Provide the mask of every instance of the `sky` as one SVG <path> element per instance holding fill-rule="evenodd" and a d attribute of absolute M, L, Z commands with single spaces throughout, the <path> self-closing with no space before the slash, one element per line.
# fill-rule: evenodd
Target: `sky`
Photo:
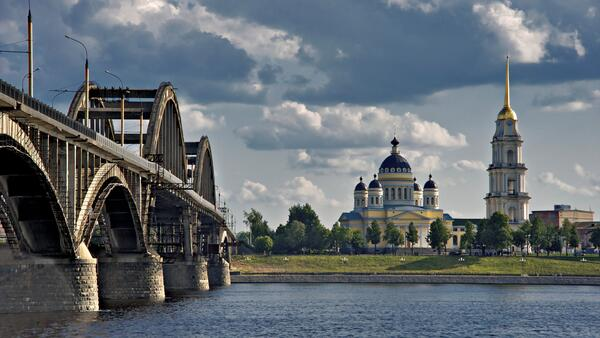
<path fill-rule="evenodd" d="M 238 231 L 244 229 L 243 212 L 253 207 L 262 212 L 272 228 L 286 221 L 289 206 L 296 203 L 310 203 L 328 227 L 353 206 L 353 189 L 360 175 L 369 180 L 390 151 L 390 139 L 397 134 L 401 153 L 408 159 L 421 186 L 430 172 L 440 187 L 440 206 L 454 217 L 484 217 L 488 182 L 486 169 L 491 160 L 491 140 L 495 127 L 494 120 L 503 103 L 505 55 L 511 55 L 511 105 L 518 115 L 527 174 L 526 190 L 531 194 L 531 210 L 551 209 L 554 204 L 569 204 L 580 209 L 600 210 L 600 1 L 531 0 L 527 1 L 436 0 L 292 0 L 288 1 L 174 0 L 32 0 L 36 75 L 35 96 L 65 111 L 71 98 L 67 94 L 56 96 L 52 89 L 76 89 L 82 81 L 84 55 L 81 47 L 64 38 L 65 33 L 85 42 L 89 50 L 91 80 L 102 86 L 119 86 L 104 70 L 118 74 L 128 87 L 155 88 L 164 80 L 176 86 L 187 141 L 198 141 L 202 135 L 209 135 L 215 163 L 215 174 L 221 198 L 235 213 Z M 23 49 L 26 36 L 27 0 L 0 1 L 0 49 Z M 26 70 L 26 58 L 18 54 L 0 54 L 0 78 L 19 87 Z"/>

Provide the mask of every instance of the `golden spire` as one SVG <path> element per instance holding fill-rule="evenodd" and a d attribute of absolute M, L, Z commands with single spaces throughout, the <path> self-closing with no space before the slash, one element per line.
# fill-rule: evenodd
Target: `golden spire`
<path fill-rule="evenodd" d="M 507 120 L 505 119 L 517 120 L 516 113 L 512 109 L 510 105 L 510 94 L 509 71 L 509 66 L 510 60 L 508 55 L 506 59 L 505 90 L 504 105 L 503 109 L 499 112 L 497 120 Z"/>
<path fill-rule="evenodd" d="M 506 75 L 505 82 L 505 93 L 504 106 L 506 107 L 510 107 L 510 96 L 509 77 L 509 56 L 507 56 L 506 59 L 506 72 L 505 77 Z"/>

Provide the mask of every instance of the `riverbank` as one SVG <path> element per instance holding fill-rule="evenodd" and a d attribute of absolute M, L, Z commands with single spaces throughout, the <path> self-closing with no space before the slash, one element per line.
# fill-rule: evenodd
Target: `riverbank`
<path fill-rule="evenodd" d="M 398 284 L 486 284 L 509 285 L 577 285 L 600 286 L 600 277 L 586 276 L 526 276 L 490 275 L 422 275 L 396 274 L 350 274 L 232 274 L 231 279 L 232 283 L 375 283 Z"/>
<path fill-rule="evenodd" d="M 584 262 L 580 257 L 561 257 L 557 256 L 543 257 L 486 257 L 424 256 L 359 255 L 351 256 L 328 256 L 324 255 L 272 256 L 234 256 L 232 264 L 234 277 L 236 273 L 243 275 L 286 275 L 295 276 L 303 274 L 312 275 L 350 274 L 355 275 L 442 275 L 511 276 L 561 276 L 600 277 L 600 260 L 597 256 L 593 257 L 586 257 Z"/>

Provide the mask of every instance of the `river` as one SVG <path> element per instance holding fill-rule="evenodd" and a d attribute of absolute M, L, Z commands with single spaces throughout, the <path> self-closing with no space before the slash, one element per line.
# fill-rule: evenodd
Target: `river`
<path fill-rule="evenodd" d="M 565 336 L 600 337 L 600 287 L 572 286 L 512 286 L 369 284 L 235 284 L 230 287 L 203 293 L 194 296 L 169 300 L 163 304 L 158 305 L 79 314 L 68 313 L 0 315 L 1 336 L 63 336 L 176 337 L 289 336 L 363 337 L 368 336 L 442 337 L 509 336 Z"/>

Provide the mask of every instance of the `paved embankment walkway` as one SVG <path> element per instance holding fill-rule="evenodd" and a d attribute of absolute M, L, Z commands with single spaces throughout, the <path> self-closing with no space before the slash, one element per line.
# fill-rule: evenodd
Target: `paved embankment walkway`
<path fill-rule="evenodd" d="M 493 275 L 411 275 L 389 274 L 231 274 L 231 282 L 234 283 L 403 283 L 426 284 L 506 284 L 529 285 L 591 285 L 600 286 L 600 277 L 572 276 L 527 276 Z"/>

